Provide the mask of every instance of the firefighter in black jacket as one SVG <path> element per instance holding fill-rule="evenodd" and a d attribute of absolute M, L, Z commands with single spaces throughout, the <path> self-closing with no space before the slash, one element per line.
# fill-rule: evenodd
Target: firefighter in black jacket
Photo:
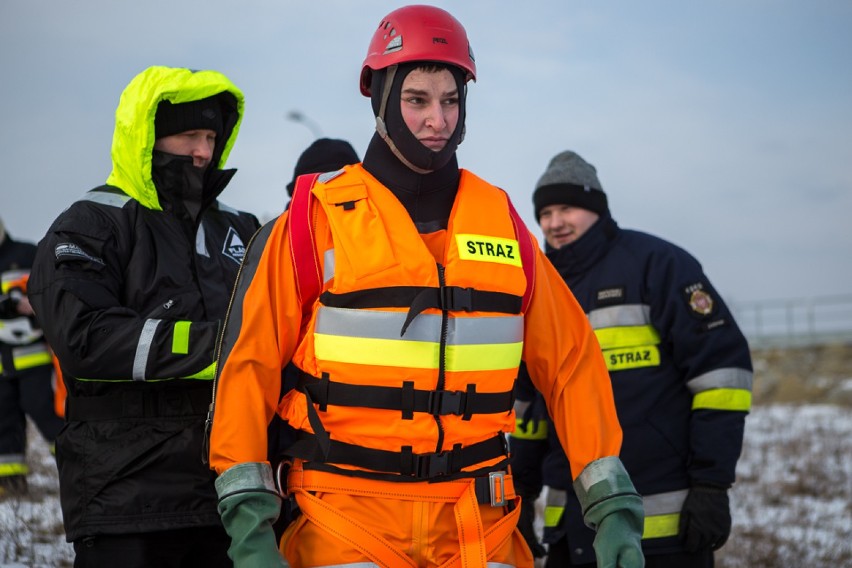
<path fill-rule="evenodd" d="M 244 105 L 243 93 L 220 72 L 152 66 L 135 77 L 125 89 L 118 104 L 112 150 L 113 169 L 105 185 L 90 190 L 57 218 L 39 245 L 29 287 L 34 309 L 59 360 L 67 389 L 66 418 L 68 423 L 56 441 L 61 501 L 67 540 L 75 544 L 76 566 L 171 567 L 232 565 L 226 553 L 230 541 L 220 523 L 213 474 L 201 461 L 205 417 L 211 400 L 217 336 L 247 244 L 259 224 L 255 216 L 228 207 L 216 200 L 236 171 L 222 169 L 237 137 Z"/>
<path fill-rule="evenodd" d="M 535 213 L 546 239 L 546 253 L 588 315 L 603 350 L 612 381 L 617 411 L 624 433 L 621 458 L 643 500 L 646 514 L 643 541 L 647 567 L 712 567 L 714 551 L 723 545 L 729 535 L 731 522 L 727 491 L 735 479 L 735 466 L 741 451 L 745 418 L 751 403 L 752 366 L 748 345 L 726 305 L 706 277 L 699 263 L 685 250 L 650 234 L 619 228 L 612 216 L 594 167 L 569 150 L 554 157 L 537 184 L 533 197 Z M 534 516 L 533 502 L 544 485 L 548 487 L 544 518 L 547 566 L 594 566 L 593 531 L 583 525 L 581 509 L 569 483 L 568 462 L 547 422 L 539 396 L 522 374 L 516 390 L 519 427 L 511 438 L 513 473 L 527 501 L 519 526 L 533 549 L 545 554 L 532 529 Z"/>
<path fill-rule="evenodd" d="M 34 244 L 17 241 L 11 238 L 0 219 L 0 316 L 0 496 L 25 494 L 27 490 L 27 475 L 29 471 L 26 458 L 28 415 L 51 447 L 64 422 L 54 412 L 52 381 L 53 371 L 51 353 L 35 320 L 27 295 L 28 280 L 36 248 Z"/>

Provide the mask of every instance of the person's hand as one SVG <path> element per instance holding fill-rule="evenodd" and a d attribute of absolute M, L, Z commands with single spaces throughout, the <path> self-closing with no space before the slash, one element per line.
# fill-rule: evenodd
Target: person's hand
<path fill-rule="evenodd" d="M 522 501 L 521 510 L 517 526 L 521 534 L 527 543 L 532 553 L 535 558 L 543 558 L 546 554 L 546 550 L 543 545 L 539 542 L 534 529 L 535 513 L 535 501 L 525 497 Z"/>
<path fill-rule="evenodd" d="M 638 514 L 636 507 L 619 508 L 604 517 L 599 523 L 593 545 L 596 555 L 598 568 L 643 568 L 645 563 L 641 543 L 641 538 L 643 530 L 643 517 L 640 504 Z M 619 499 L 615 497 L 611 501 Z"/>
<path fill-rule="evenodd" d="M 706 485 L 695 485 L 690 490 L 684 503 L 680 516 L 679 535 L 687 551 L 692 552 L 708 548 L 716 551 L 723 546 L 729 537 L 732 523 L 727 489 Z"/>

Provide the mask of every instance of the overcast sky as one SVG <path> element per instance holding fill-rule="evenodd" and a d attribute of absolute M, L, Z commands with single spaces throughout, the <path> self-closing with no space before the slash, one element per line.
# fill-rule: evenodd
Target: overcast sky
<path fill-rule="evenodd" d="M 465 25 L 476 57 L 478 80 L 469 88 L 467 137 L 459 149 L 459 164 L 507 190 L 537 238 L 542 236 L 532 214 L 530 194 L 553 154 L 572 148 L 596 167 L 618 224 L 663 237 L 694 253 L 721 294 L 731 302 L 849 294 L 852 269 L 852 3 L 847 0 L 741 0 L 696 2 L 612 0 L 606 2 L 465 0 L 431 2 L 450 11 Z M 358 76 L 370 37 L 383 16 L 404 3 L 375 0 L 237 1 L 0 0 L 0 215 L 14 237 L 37 242 L 64 207 L 109 176 L 114 113 L 120 93 L 133 76 L 151 64 L 216 69 L 226 74 L 245 92 L 247 108 L 239 138 L 227 165 L 240 170 L 222 196 L 224 202 L 268 219 L 281 212 L 296 159 L 318 132 L 324 136 L 346 138 L 362 156 L 374 127 L 369 101 L 358 93 Z M 287 120 L 292 110 L 305 114 L 310 123 Z"/>

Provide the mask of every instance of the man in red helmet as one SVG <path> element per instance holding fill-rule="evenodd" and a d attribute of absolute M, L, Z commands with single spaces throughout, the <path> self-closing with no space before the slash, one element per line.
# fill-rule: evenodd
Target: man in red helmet
<path fill-rule="evenodd" d="M 516 527 L 520 501 L 513 490 L 505 435 L 514 429 L 512 389 L 522 357 L 546 402 L 569 460 L 587 524 L 596 528 L 600 566 L 641 567 L 642 502 L 617 456 L 622 442 L 606 368 L 596 339 L 583 312 L 515 212 L 505 192 L 457 166 L 456 149 L 463 139 L 467 81 L 475 78 L 475 65 L 464 28 L 448 12 L 429 6 L 407 6 L 385 16 L 375 32 L 361 74 L 361 93 L 371 98 L 377 126 L 362 163 L 324 174 L 298 179 L 289 211 L 259 232 L 247 255 L 223 335 L 209 458 L 218 475 L 219 512 L 232 539 L 230 553 L 237 566 L 281 566 L 271 526 L 280 508 L 279 488 L 302 512 L 281 537 L 280 552 L 292 566 L 533 566 L 532 555 Z M 290 449 L 291 467 L 274 478 L 266 454 L 266 427 L 276 413 L 300 432 Z M 280 372 L 291 361 L 300 372 L 299 385 L 282 396 Z"/>

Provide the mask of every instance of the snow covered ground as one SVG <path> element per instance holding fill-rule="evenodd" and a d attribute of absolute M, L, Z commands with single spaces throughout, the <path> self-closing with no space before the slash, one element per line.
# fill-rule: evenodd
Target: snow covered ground
<path fill-rule="evenodd" d="M 747 422 L 745 447 L 738 469 L 738 481 L 731 493 L 734 527 L 732 536 L 717 557 L 717 568 L 789 567 L 793 568 L 852 567 L 852 416 L 847 408 L 828 405 L 767 405 L 755 407 Z M 30 476 L 30 496 L 26 499 L 7 499 L 0 502 L 0 568 L 68 568 L 72 566 L 73 550 L 63 539 L 55 467 L 45 445 L 31 430 L 30 460 L 33 472 Z"/>

